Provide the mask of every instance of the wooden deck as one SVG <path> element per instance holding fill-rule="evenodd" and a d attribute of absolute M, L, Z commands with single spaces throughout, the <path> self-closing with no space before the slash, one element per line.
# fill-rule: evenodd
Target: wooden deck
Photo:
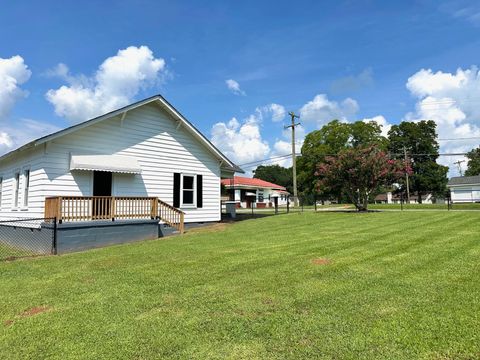
<path fill-rule="evenodd" d="M 164 202 L 157 197 L 95 196 L 59 196 L 55 197 L 47 197 L 45 203 L 45 217 L 50 218 L 56 218 L 58 222 L 91 221 L 99 220 L 134 219 L 158 219 L 170 226 L 175 228 L 182 233 L 184 232 L 184 213 L 180 210 Z"/>

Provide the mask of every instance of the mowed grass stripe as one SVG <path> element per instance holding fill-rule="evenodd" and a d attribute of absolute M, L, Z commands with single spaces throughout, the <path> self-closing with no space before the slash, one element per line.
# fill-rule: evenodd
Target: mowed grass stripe
<path fill-rule="evenodd" d="M 480 252 L 478 215 L 474 212 L 382 213 L 356 214 L 311 212 L 250 220 L 227 226 L 223 231 L 201 231 L 181 237 L 118 246 L 59 257 L 32 259 L 0 264 L 0 358 L 80 358 L 100 359 L 123 358 L 340 358 L 344 359 L 405 358 L 479 358 L 480 294 L 478 256 Z M 33 306 L 45 306 L 49 310 L 32 316 L 21 315 Z M 329 259 L 326 265 L 313 265 L 312 260 L 318 258 Z"/>

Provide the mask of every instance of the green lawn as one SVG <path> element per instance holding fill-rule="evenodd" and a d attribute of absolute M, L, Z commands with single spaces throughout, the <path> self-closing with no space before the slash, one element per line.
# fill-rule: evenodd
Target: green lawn
<path fill-rule="evenodd" d="M 206 359 L 326 358 L 343 359 L 480 359 L 480 215 L 476 212 L 446 212 L 322 213 L 307 212 L 244 221 L 212 230 L 202 229 L 184 236 L 112 247 L 69 255 L 0 262 L 0 359 L 150 359 L 161 358 Z"/>
<path fill-rule="evenodd" d="M 448 211 L 446 202 L 445 204 L 404 204 L 403 209 L 407 210 L 411 209 L 420 210 L 418 209 L 429 210 L 443 210 Z M 451 206 L 451 210 L 480 210 L 480 203 L 456 203 Z M 401 204 L 369 204 L 368 209 L 396 209 L 401 210 Z"/>

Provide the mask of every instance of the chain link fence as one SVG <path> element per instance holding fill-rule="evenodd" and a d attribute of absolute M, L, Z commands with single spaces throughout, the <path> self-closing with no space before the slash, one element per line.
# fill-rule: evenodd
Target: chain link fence
<path fill-rule="evenodd" d="M 232 207 L 235 207 L 235 219 L 238 220 L 291 213 L 319 212 L 326 211 L 337 211 L 345 212 L 356 211 L 356 207 L 345 199 L 341 200 L 323 197 L 318 194 L 302 194 L 295 200 L 294 196 L 289 196 L 284 199 L 270 199 L 261 203 L 257 202 L 223 201 L 221 205 L 222 211 L 222 218 L 226 220 L 232 219 Z M 480 211 L 480 203 L 469 202 L 469 203 L 452 202 L 449 193 L 444 196 L 432 196 L 428 192 L 420 197 L 417 194 L 411 195 L 409 201 L 404 194 L 382 194 L 371 199 L 368 206 L 368 210 L 379 211 L 428 211 L 475 210 Z"/>
<path fill-rule="evenodd" d="M 0 261 L 13 260 L 18 258 L 56 254 L 56 238 L 57 226 L 54 218 L 30 218 L 28 219 L 18 219 L 4 220 L 0 221 Z"/>

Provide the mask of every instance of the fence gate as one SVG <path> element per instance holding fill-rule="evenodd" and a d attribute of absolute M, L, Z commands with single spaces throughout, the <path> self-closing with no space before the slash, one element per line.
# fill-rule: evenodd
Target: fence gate
<path fill-rule="evenodd" d="M 11 260 L 18 258 L 56 254 L 56 222 L 54 218 L 31 218 L 27 219 L 18 219 L 4 220 L 0 221 L 0 261 Z"/>

